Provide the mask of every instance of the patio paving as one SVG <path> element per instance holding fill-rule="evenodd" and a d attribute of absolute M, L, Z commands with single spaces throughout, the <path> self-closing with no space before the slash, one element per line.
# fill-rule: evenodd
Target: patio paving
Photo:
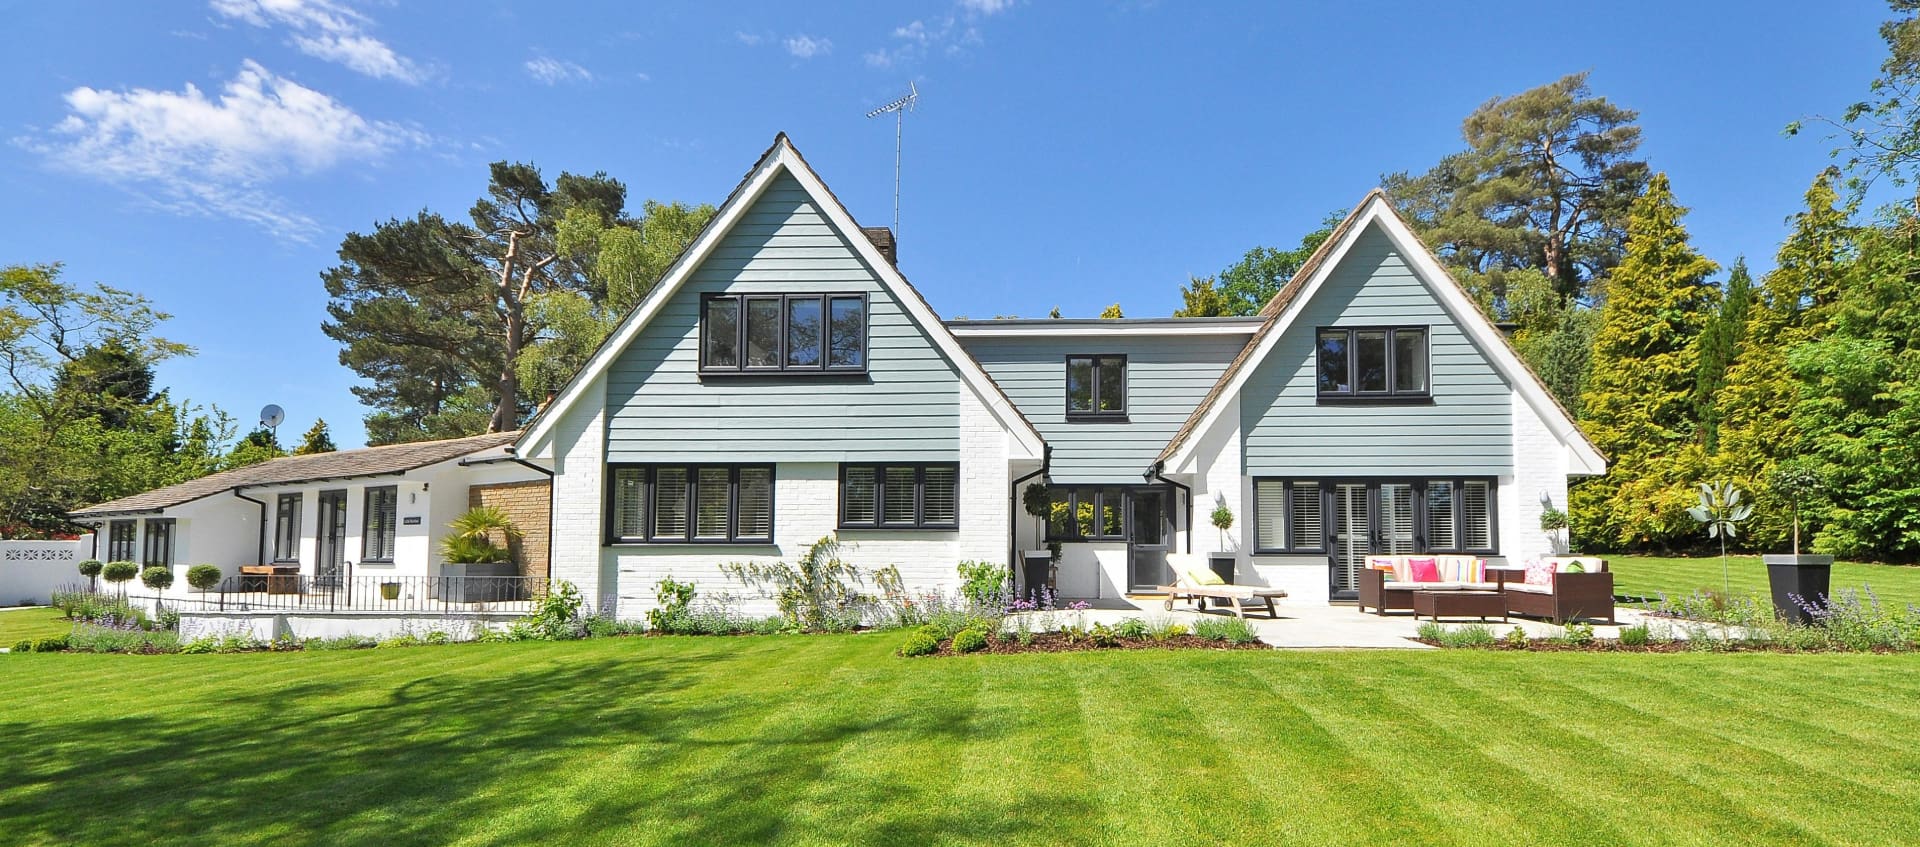
<path fill-rule="evenodd" d="M 1356 606 L 1282 601 L 1278 604 L 1279 619 L 1266 619 L 1264 609 L 1249 612 L 1247 619 L 1265 643 L 1281 649 L 1438 649 L 1413 640 L 1425 618 L 1417 619 L 1407 612 L 1391 612 L 1384 616 L 1359 612 Z M 1074 624 L 1076 615 L 1088 626 L 1096 623 L 1115 624 L 1127 618 L 1191 620 L 1204 616 L 1231 616 L 1231 611 L 1211 608 L 1199 613 L 1189 601 L 1177 603 L 1173 612 L 1164 611 L 1161 596 L 1139 595 L 1124 599 L 1105 598 L 1083 612 L 1053 612 L 1055 624 Z M 1496 618 L 1485 623 L 1501 636 L 1518 625 L 1532 637 L 1541 638 L 1561 635 L 1565 628 L 1542 620 L 1514 617 L 1503 623 Z M 1647 617 L 1641 610 L 1617 606 L 1618 625 L 1594 624 L 1596 638 L 1616 639 L 1620 629 L 1643 622 Z M 1473 619 L 1443 619 L 1449 626 L 1477 622 Z M 1684 637 L 1684 632 L 1674 631 L 1671 637 Z"/>

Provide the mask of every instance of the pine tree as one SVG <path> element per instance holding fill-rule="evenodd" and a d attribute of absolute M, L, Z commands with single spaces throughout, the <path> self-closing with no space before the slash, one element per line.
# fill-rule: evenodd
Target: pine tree
<path fill-rule="evenodd" d="M 1590 377 L 1583 398 L 1587 418 L 1586 431 L 1612 464 L 1607 476 L 1580 485 L 1573 493 L 1574 526 L 1591 543 L 1632 545 L 1665 544 L 1694 530 L 1685 510 L 1695 502 L 1693 486 L 1703 469 L 1704 456 L 1697 439 L 1697 418 L 1694 403 L 1700 357 L 1699 340 L 1715 302 L 1716 290 L 1707 280 L 1717 266 L 1693 250 L 1681 221 L 1686 210 L 1675 203 L 1665 174 L 1656 174 L 1628 216 L 1626 253 L 1607 284 L 1607 303 L 1595 335 Z"/>
<path fill-rule="evenodd" d="M 1757 509 L 1745 528 L 1747 543 L 1763 549 L 1783 544 L 1790 530 L 1790 509 L 1770 493 L 1765 481 L 1780 461 L 1806 451 L 1806 439 L 1794 420 L 1794 408 L 1801 395 L 1801 383 L 1788 364 L 1791 349 L 1829 333 L 1831 312 L 1851 250 L 1847 209 L 1840 205 L 1834 182 L 1839 175 L 1831 170 L 1820 175 L 1805 194 L 1807 209 L 1796 216 L 1795 230 L 1778 252 L 1776 269 L 1764 279 L 1715 405 L 1714 474 L 1749 492 Z"/>
<path fill-rule="evenodd" d="M 1745 335 L 1754 295 L 1750 273 L 1742 257 L 1736 259 L 1730 273 L 1720 307 L 1706 327 L 1701 339 L 1701 360 L 1695 402 L 1697 415 L 1701 421 L 1703 445 L 1709 454 L 1716 452 L 1720 417 L 1719 396 L 1727 383 L 1728 371 Z"/>
<path fill-rule="evenodd" d="M 324 419 L 316 419 L 315 424 L 304 434 L 301 444 L 293 451 L 293 455 L 309 455 L 334 452 L 337 448 L 331 438 L 329 429 Z"/>

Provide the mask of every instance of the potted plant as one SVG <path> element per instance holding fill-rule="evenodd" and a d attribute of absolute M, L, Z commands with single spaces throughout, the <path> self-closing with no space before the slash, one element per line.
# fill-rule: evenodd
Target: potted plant
<path fill-rule="evenodd" d="M 441 549 L 445 562 L 440 570 L 443 580 L 441 586 L 442 599 L 454 602 L 488 602 L 514 598 L 508 596 L 518 569 L 508 548 L 493 541 L 496 534 L 507 544 L 523 535 L 503 510 L 496 507 L 474 507 L 450 523 L 451 533 L 443 539 Z"/>
<path fill-rule="evenodd" d="M 1832 555 L 1801 554 L 1801 508 L 1806 501 L 1820 492 L 1824 483 L 1817 469 L 1804 460 L 1790 460 L 1778 466 L 1768 477 L 1769 489 L 1790 504 L 1792 512 L 1792 555 L 1767 554 L 1761 557 L 1768 571 L 1770 590 L 1776 611 L 1789 620 L 1802 623 L 1811 622 L 1812 615 L 1796 599 L 1806 603 L 1824 603 L 1830 591 Z"/>
<path fill-rule="evenodd" d="M 1730 597 L 1730 571 L 1726 550 L 1726 540 L 1737 535 L 1737 525 L 1751 515 L 1752 506 L 1741 502 L 1742 492 L 1730 482 L 1723 482 L 1717 486 L 1709 483 L 1700 483 L 1699 504 L 1688 509 L 1688 514 L 1707 528 L 1709 538 L 1718 538 L 1723 560 L 1723 591 Z"/>
<path fill-rule="evenodd" d="M 1059 561 L 1060 549 L 1058 542 L 1046 542 L 1046 548 L 1026 550 L 1023 555 L 1022 575 L 1027 594 L 1037 594 L 1040 589 L 1048 585 L 1052 567 Z M 1052 507 L 1050 488 L 1045 483 L 1036 482 L 1028 485 L 1022 492 L 1022 505 L 1025 512 L 1037 520 L 1039 532 L 1038 538 L 1044 539 L 1046 535 L 1046 523 Z"/>
<path fill-rule="evenodd" d="M 389 581 L 378 584 L 382 600 L 393 601 L 399 598 L 401 583 L 396 581 Z"/>
<path fill-rule="evenodd" d="M 1557 556 L 1567 555 L 1570 549 L 1570 540 L 1562 534 L 1570 528 L 1570 520 L 1568 514 L 1553 505 L 1550 499 L 1543 496 L 1539 524 L 1541 530 L 1548 535 L 1551 550 Z"/>
<path fill-rule="evenodd" d="M 1228 548 L 1227 532 L 1234 524 L 1234 515 L 1224 501 L 1224 496 L 1216 493 L 1216 503 L 1209 516 L 1210 521 L 1219 533 L 1221 549 L 1209 554 L 1209 566 L 1212 571 L 1227 583 L 1233 583 L 1237 558 L 1237 554 Z"/>

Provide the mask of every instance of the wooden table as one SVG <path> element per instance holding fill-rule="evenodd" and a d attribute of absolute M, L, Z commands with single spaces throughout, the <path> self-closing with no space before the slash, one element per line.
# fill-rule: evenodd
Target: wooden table
<path fill-rule="evenodd" d="M 1415 590 L 1413 594 L 1413 611 L 1416 618 L 1425 616 L 1437 621 L 1442 617 L 1477 617 L 1483 620 L 1498 616 L 1505 623 L 1508 619 L 1504 592 L 1483 590 Z"/>

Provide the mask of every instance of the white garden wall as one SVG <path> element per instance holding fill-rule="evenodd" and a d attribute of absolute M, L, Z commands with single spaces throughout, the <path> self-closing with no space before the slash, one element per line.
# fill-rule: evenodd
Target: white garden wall
<path fill-rule="evenodd" d="M 83 535 L 79 539 L 55 541 L 31 540 L 0 540 L 0 606 L 25 605 L 39 605 L 47 603 L 51 592 L 62 587 L 84 583 L 86 579 L 77 572 L 77 563 L 92 557 L 93 535 Z"/>

